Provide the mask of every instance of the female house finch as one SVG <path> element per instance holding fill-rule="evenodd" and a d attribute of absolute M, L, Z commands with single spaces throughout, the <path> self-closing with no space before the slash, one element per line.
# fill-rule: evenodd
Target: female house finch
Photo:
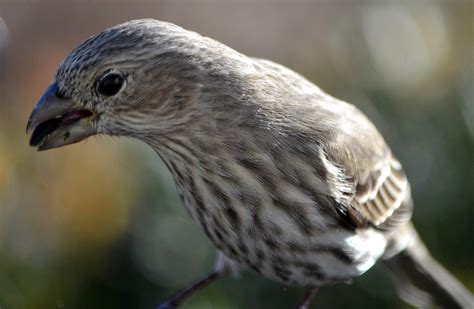
<path fill-rule="evenodd" d="M 307 307 L 318 286 L 349 280 L 364 273 L 382 258 L 394 271 L 402 297 L 417 305 L 438 304 L 445 307 L 469 308 L 473 306 L 472 295 L 430 256 L 410 222 L 412 211 L 410 188 L 402 168 L 373 124 L 356 107 L 332 97 L 295 72 L 269 61 L 247 57 L 216 41 L 171 24 L 152 20 L 137 20 L 118 25 L 88 39 L 71 52 L 59 67 L 54 80 L 36 105 L 29 119 L 28 130 L 34 129 L 29 144 L 43 150 L 78 142 L 94 134 L 103 134 L 134 137 L 149 144 L 167 165 L 173 175 L 183 202 L 190 215 L 220 252 L 216 269 L 207 277 L 162 305 L 170 307 L 179 305 L 195 291 L 218 278 L 242 268 L 251 269 L 264 276 L 286 284 L 307 287 L 308 291 L 300 307 Z"/>

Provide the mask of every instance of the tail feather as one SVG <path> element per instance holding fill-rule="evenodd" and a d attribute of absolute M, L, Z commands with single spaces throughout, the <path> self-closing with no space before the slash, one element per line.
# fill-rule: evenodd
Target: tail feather
<path fill-rule="evenodd" d="M 443 308 L 474 308 L 474 299 L 470 291 L 469 291 L 441 265 L 432 257 L 426 247 L 416 233 L 415 229 L 411 229 L 414 234 L 413 240 L 404 250 L 385 261 L 393 276 L 394 283 L 401 298 L 417 307 L 423 308 L 435 305 L 441 306 Z"/>

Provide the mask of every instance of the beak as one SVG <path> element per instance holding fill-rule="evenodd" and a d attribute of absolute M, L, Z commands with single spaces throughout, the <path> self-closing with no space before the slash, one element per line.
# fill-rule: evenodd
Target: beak
<path fill-rule="evenodd" d="M 75 143 L 83 140 L 88 137 L 97 133 L 93 125 L 93 120 L 97 117 L 95 113 L 87 109 L 72 100 L 68 98 L 58 96 L 58 87 L 56 83 L 52 83 L 47 89 L 36 104 L 29 118 L 26 131 L 28 133 L 33 130 L 30 140 L 30 146 L 35 147 L 40 151 Z"/>

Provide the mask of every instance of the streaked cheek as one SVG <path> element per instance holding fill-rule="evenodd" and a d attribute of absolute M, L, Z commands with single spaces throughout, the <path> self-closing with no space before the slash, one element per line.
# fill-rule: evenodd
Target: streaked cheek
<path fill-rule="evenodd" d="M 140 127 L 141 120 L 136 118 L 132 115 L 127 112 L 114 110 L 113 112 L 109 111 L 103 113 L 97 123 L 99 133 L 104 134 L 116 136 L 136 136 L 140 131 L 141 125 Z"/>

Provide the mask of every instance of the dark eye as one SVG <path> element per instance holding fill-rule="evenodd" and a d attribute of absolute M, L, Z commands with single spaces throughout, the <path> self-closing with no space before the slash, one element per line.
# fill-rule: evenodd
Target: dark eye
<path fill-rule="evenodd" d="M 106 73 L 98 82 L 98 87 L 97 85 L 98 92 L 105 96 L 112 96 L 118 93 L 122 87 L 124 80 L 122 76 L 120 74 L 116 73 Z"/>

